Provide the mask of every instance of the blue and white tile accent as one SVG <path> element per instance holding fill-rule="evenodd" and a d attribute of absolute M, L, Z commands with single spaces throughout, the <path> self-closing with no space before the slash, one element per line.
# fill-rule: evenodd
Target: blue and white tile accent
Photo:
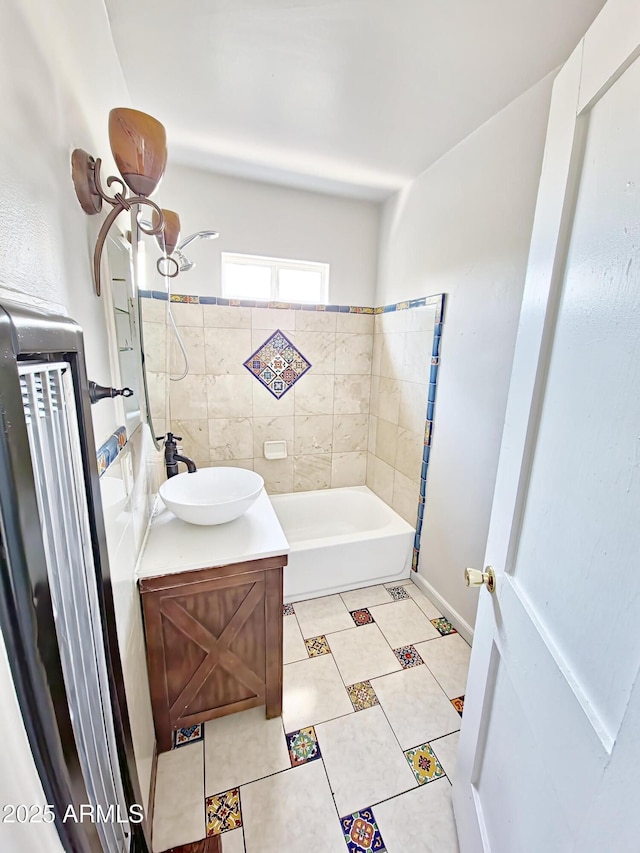
<path fill-rule="evenodd" d="M 244 367 L 277 399 L 281 398 L 312 366 L 283 332 L 278 329 L 244 362 Z"/>
<path fill-rule="evenodd" d="M 174 730 L 173 735 L 173 749 L 178 748 L 182 746 L 200 741 L 202 741 L 204 737 L 204 725 L 200 723 Z"/>
<path fill-rule="evenodd" d="M 350 313 L 374 315 L 393 312 L 432 305 L 436 307 L 436 323 L 441 323 L 444 309 L 444 295 L 439 295 L 419 298 L 378 307 L 329 304 L 295 303 L 259 300 L 234 299 L 223 297 L 181 294 L 172 293 L 171 298 L 172 302 L 192 304 L 255 308 L 265 308 L 289 310 L 299 310 L 336 313 Z M 168 295 L 165 291 L 151 290 L 139 290 L 140 298 L 154 299 L 162 301 L 168 301 Z"/>
<path fill-rule="evenodd" d="M 445 294 L 434 297 L 429 297 L 425 304 L 436 304 L 436 314 L 433 339 L 428 395 L 420 485 L 416 525 L 412 561 L 412 569 L 417 572 L 421 545 L 421 538 L 426 500 L 428 471 L 433 437 L 433 430 L 437 384 L 440 362 L 440 352 L 444 315 Z"/>
<path fill-rule="evenodd" d="M 114 432 L 101 447 L 97 450 L 97 460 L 98 472 L 100 477 L 104 474 L 107 469 L 114 461 L 127 444 L 127 435 L 125 426 L 120 426 Z"/>
<path fill-rule="evenodd" d="M 385 846 L 372 809 L 366 808 L 340 819 L 342 830 L 349 853 L 385 853 Z"/>
<path fill-rule="evenodd" d="M 435 306 L 436 310 L 435 321 L 437 325 L 442 323 L 444 308 L 444 294 L 433 296 L 423 297 L 375 308 L 373 313 L 376 314 L 388 313 L 429 306 Z"/>
<path fill-rule="evenodd" d="M 341 313 L 375 314 L 378 310 L 368 306 L 352 306 L 329 304 L 294 303 L 259 300 L 234 299 L 214 296 L 205 296 L 178 294 L 171 294 L 171 301 L 190 304 L 213 305 L 252 308 L 263 308 Z M 168 302 L 168 296 L 166 292 L 153 290 L 140 290 L 138 295 L 142 298 L 150 298 Z"/>

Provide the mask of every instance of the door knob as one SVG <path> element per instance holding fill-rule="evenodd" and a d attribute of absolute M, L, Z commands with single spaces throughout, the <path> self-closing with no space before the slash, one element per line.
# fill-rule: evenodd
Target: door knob
<path fill-rule="evenodd" d="M 482 571 L 471 568 L 465 568 L 465 579 L 467 587 L 478 586 L 484 584 L 490 593 L 495 593 L 496 579 L 494 570 L 492 566 L 487 566 L 484 572 Z"/>

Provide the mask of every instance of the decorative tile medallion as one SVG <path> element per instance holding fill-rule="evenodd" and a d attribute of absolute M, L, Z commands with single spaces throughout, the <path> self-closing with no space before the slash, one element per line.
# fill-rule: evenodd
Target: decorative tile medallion
<path fill-rule="evenodd" d="M 351 685 L 346 688 L 355 711 L 363 710 L 379 704 L 377 697 L 374 690 L 369 681 L 364 681 Z"/>
<path fill-rule="evenodd" d="M 172 746 L 175 748 L 179 747 L 202 740 L 204 735 L 204 728 L 202 724 L 197 724 L 192 726 L 175 730 L 173 734 L 174 741 Z"/>
<path fill-rule="evenodd" d="M 424 744 L 413 749 L 408 750 L 404 752 L 406 758 L 419 784 L 422 785 L 441 777 L 445 775 L 444 771 L 429 744 Z"/>
<path fill-rule="evenodd" d="M 374 620 L 368 609 L 364 608 L 350 612 L 351 617 L 357 626 L 360 626 L 368 624 L 374 623 Z"/>
<path fill-rule="evenodd" d="M 413 645 L 402 647 L 394 650 L 394 653 L 404 669 L 422 665 L 424 662 L 419 654 Z"/>
<path fill-rule="evenodd" d="M 274 334 L 270 336 L 254 354 L 243 365 L 279 400 L 311 366 L 310 362 L 304 357 L 281 331 L 277 330 Z"/>
<path fill-rule="evenodd" d="M 239 788 L 231 790 L 206 798 L 206 814 L 207 836 L 217 835 L 240 827 L 242 823 Z"/>
<path fill-rule="evenodd" d="M 308 727 L 286 735 L 290 759 L 292 767 L 313 761 L 321 757 L 320 749 L 314 727 Z"/>
<path fill-rule="evenodd" d="M 459 697 L 452 699 L 451 700 L 452 705 L 462 718 L 463 714 L 464 702 L 464 695 Z"/>
<path fill-rule="evenodd" d="M 330 654 L 331 652 L 326 636 L 322 635 L 309 639 L 305 639 L 305 643 L 309 657 L 314 657 L 326 654 Z"/>
<path fill-rule="evenodd" d="M 295 615 L 294 609 L 292 604 L 283 604 L 283 616 Z"/>
<path fill-rule="evenodd" d="M 406 591 L 403 586 L 396 586 L 394 587 L 387 587 L 387 591 L 393 599 L 397 601 L 410 598 L 409 594 Z"/>
<path fill-rule="evenodd" d="M 384 843 L 371 808 L 366 808 L 348 816 L 341 818 L 341 825 L 349 853 L 369 853 L 374 850 L 378 853 L 384 853 L 385 849 Z"/>
<path fill-rule="evenodd" d="M 434 619 L 430 620 L 433 625 L 439 632 L 442 636 L 457 633 L 456 629 L 453 626 L 445 617 L 441 617 Z"/>

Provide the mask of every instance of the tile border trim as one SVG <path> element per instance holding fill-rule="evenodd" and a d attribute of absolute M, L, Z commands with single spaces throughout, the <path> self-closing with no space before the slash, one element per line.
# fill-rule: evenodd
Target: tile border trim
<path fill-rule="evenodd" d="M 437 385 L 439 375 L 441 342 L 444 319 L 445 293 L 435 297 L 428 297 L 426 304 L 434 304 L 433 300 L 437 300 L 436 309 L 436 321 L 434 327 L 428 395 L 420 485 L 411 569 L 417 574 L 421 547 L 421 538 L 427 493 L 427 480 L 431 449 L 433 441 L 433 431 Z M 409 302 L 408 307 L 412 307 Z"/>
<path fill-rule="evenodd" d="M 444 294 L 413 299 L 376 307 L 330 304 L 292 303 L 273 301 L 237 299 L 223 297 L 182 294 L 172 293 L 170 302 L 186 304 L 213 305 L 232 307 L 263 308 L 286 310 L 304 310 L 308 311 L 376 315 L 432 305 L 436 307 L 436 323 L 442 322 L 444 299 Z M 169 301 L 167 292 L 163 291 L 141 289 L 137 292 L 141 298 L 163 301 Z"/>
<path fill-rule="evenodd" d="M 96 455 L 99 478 L 103 475 L 111 464 L 115 461 L 126 445 L 128 440 L 125 426 L 119 426 L 111 435 L 98 449 Z"/>

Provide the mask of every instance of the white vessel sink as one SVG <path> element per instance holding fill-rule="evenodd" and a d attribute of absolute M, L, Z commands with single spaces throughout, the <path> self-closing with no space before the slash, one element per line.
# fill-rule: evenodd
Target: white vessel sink
<path fill-rule="evenodd" d="M 255 472 L 241 468 L 229 467 L 213 467 L 201 469 L 193 473 L 182 473 L 163 482 L 159 489 L 159 494 L 166 507 L 183 521 L 197 525 L 218 525 L 234 520 L 246 512 L 258 498 L 264 486 L 263 478 Z"/>

